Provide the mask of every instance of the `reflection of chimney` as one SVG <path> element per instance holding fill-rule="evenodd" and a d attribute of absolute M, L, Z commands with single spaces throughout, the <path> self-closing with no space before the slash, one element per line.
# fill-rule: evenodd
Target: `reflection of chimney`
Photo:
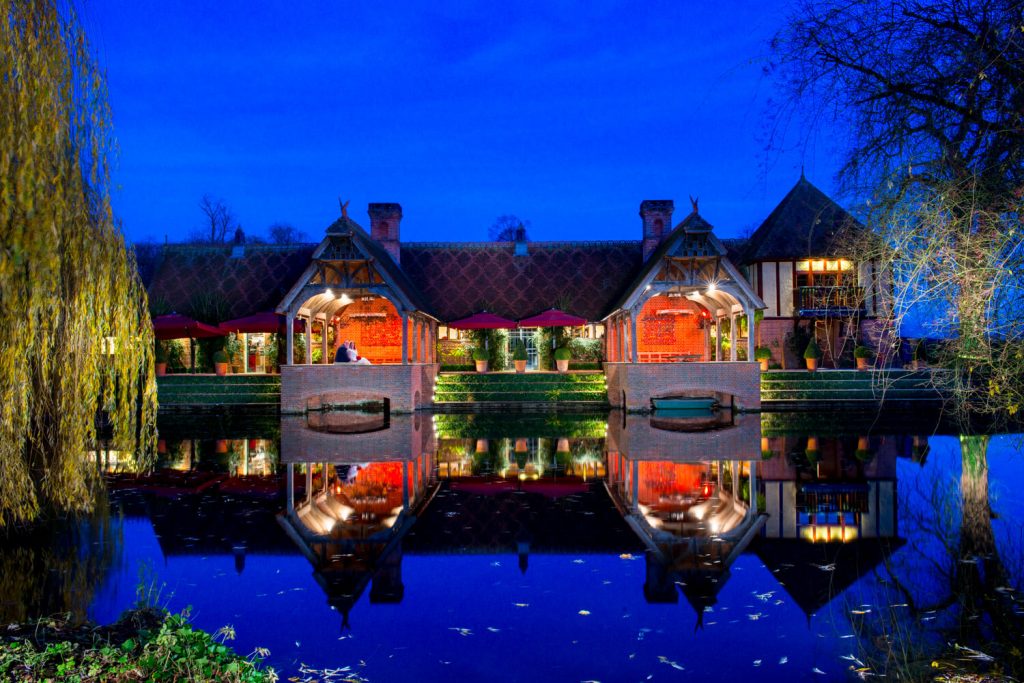
<path fill-rule="evenodd" d="M 643 223 L 643 258 L 645 262 L 657 248 L 664 237 L 671 229 L 671 222 L 675 203 L 671 200 L 643 200 L 640 206 L 640 213 Z"/>
<path fill-rule="evenodd" d="M 400 263 L 400 222 L 402 218 L 402 209 L 399 203 L 370 203 L 367 208 L 370 219 L 370 236 L 382 245 L 396 263 Z"/>

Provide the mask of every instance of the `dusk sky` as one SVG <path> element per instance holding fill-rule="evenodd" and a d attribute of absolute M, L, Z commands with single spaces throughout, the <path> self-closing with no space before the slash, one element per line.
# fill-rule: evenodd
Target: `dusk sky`
<path fill-rule="evenodd" d="M 350 215 L 367 227 L 366 203 L 392 201 L 403 205 L 403 241 L 482 240 L 496 217 L 508 213 L 532 221 L 532 239 L 639 239 L 638 204 L 644 199 L 675 199 L 677 221 L 690 210 L 688 195 L 699 197 L 701 212 L 722 236 L 736 236 L 756 227 L 798 179 L 803 164 L 812 183 L 833 194 L 836 150 L 825 134 L 790 130 L 784 149 L 769 149 L 772 115 L 781 96 L 762 72 L 768 59 L 767 40 L 780 27 L 790 4 L 782 2 L 641 4 L 621 2 L 451 3 L 235 2 L 88 2 L 82 19 L 108 77 L 119 155 L 113 203 L 130 239 L 181 240 L 203 225 L 197 202 L 205 192 L 223 198 L 248 234 L 264 233 L 272 222 L 289 222 L 316 240 L 338 215 L 338 197 L 351 201 Z"/>

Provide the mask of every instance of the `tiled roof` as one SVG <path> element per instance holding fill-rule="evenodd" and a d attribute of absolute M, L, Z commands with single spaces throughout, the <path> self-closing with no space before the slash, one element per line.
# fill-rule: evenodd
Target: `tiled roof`
<path fill-rule="evenodd" d="M 273 310 L 309 264 L 315 244 L 293 245 L 246 245 L 242 254 L 236 257 L 232 256 L 233 246 L 165 245 L 148 288 L 151 308 L 160 312 L 177 312 L 187 314 L 196 295 L 209 295 L 223 300 L 227 310 L 224 319 L 232 319 L 260 312 Z M 202 320 L 214 324 L 222 321 Z"/>
<path fill-rule="evenodd" d="M 600 320 L 641 267 L 642 255 L 640 241 L 614 241 L 610 242 L 528 242 L 526 255 L 515 255 L 516 244 L 512 242 L 466 243 L 408 243 L 401 246 L 401 265 L 404 272 L 418 289 L 430 311 L 441 320 L 456 320 L 484 310 L 515 320 L 555 307 L 593 321 Z"/>
<path fill-rule="evenodd" d="M 798 182 L 750 238 L 740 262 L 747 264 L 762 261 L 787 260 L 817 256 L 838 256 L 836 238 L 846 230 L 863 227 L 847 212 L 802 176 Z"/>

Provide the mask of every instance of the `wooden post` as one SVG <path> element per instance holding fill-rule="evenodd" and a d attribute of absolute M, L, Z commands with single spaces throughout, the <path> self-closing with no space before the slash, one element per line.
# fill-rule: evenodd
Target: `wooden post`
<path fill-rule="evenodd" d="M 290 311 L 286 315 L 286 329 L 285 333 L 286 337 L 286 352 L 285 365 L 292 365 L 294 358 L 294 325 L 295 317 Z"/>
<path fill-rule="evenodd" d="M 738 337 L 737 326 L 737 317 L 735 313 L 730 313 L 730 361 L 736 361 L 738 357 L 737 341 Z"/>
<path fill-rule="evenodd" d="M 404 310 L 401 314 L 402 340 L 402 358 L 401 363 L 404 365 L 408 364 L 408 317 Z"/>
<path fill-rule="evenodd" d="M 639 362 L 638 355 L 637 324 L 637 311 L 631 311 L 630 316 L 630 333 L 631 355 L 631 362 L 635 364 Z"/>

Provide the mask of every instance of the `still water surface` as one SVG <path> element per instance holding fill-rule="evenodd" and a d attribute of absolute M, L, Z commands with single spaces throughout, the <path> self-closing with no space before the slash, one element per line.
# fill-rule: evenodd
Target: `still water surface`
<path fill-rule="evenodd" d="M 4 553 L 4 619 L 13 620 L 64 610 L 105 624 L 136 603 L 140 594 L 175 612 L 189 608 L 196 626 L 213 631 L 230 623 L 240 652 L 269 648 L 268 662 L 288 678 L 315 669 L 332 680 L 644 681 L 723 680 L 850 680 L 866 673 L 886 673 L 879 647 L 901 633 L 925 649 L 954 641 L 978 648 L 998 648 L 990 641 L 1020 632 L 1024 461 L 1020 435 L 961 438 L 922 416 L 781 415 L 737 416 L 712 425 L 691 419 L 612 415 L 395 417 L 338 413 L 299 419 L 164 418 L 161 423 L 160 469 L 144 478 L 127 472 L 123 454 L 101 451 L 99 463 L 109 471 L 109 501 L 100 515 L 76 529 Z"/>

